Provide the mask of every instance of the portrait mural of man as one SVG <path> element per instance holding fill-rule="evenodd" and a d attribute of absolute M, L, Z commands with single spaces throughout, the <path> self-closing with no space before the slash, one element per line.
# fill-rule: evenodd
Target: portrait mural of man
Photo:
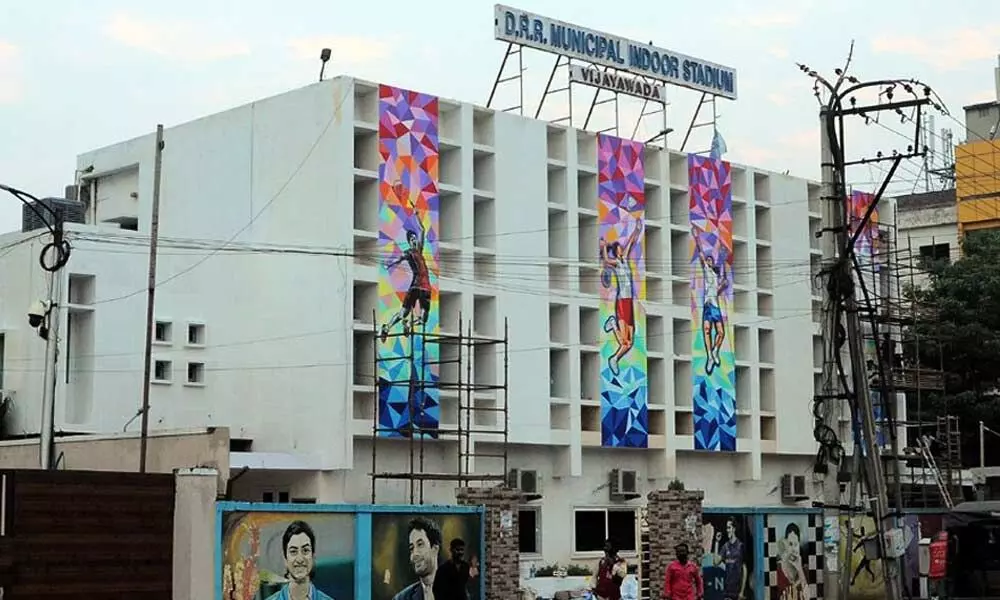
<path fill-rule="evenodd" d="M 224 600 L 354 600 L 354 516 L 350 514 L 322 513 L 305 514 L 256 511 L 234 511 L 223 513 L 223 559 L 222 588 Z"/>
<path fill-rule="evenodd" d="M 703 519 L 703 547 L 702 564 L 705 596 L 705 600 L 751 600 L 754 596 L 753 573 L 754 569 L 753 542 L 751 531 L 752 518 L 748 515 L 736 514 L 704 514 Z"/>
<path fill-rule="evenodd" d="M 372 559 L 372 600 L 480 600 L 481 516 L 475 513 L 462 514 L 433 514 L 417 515 L 395 514 L 375 514 L 372 519 L 373 554 Z"/>

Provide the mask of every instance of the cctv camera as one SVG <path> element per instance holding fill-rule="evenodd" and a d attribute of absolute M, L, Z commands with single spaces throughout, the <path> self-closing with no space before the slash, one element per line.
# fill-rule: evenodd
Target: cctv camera
<path fill-rule="evenodd" d="M 49 306 L 48 302 L 39 300 L 32 303 L 32 304 L 28 312 L 28 318 L 30 326 L 37 329 L 42 325 L 49 311 Z"/>

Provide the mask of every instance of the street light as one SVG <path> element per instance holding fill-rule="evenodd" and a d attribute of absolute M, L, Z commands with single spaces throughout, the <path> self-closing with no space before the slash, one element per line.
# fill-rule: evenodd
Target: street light
<path fill-rule="evenodd" d="M 665 128 L 659 132 L 655 135 L 644 142 L 647 145 L 657 140 L 662 137 L 664 137 L 673 132 L 675 130 L 672 128 Z"/>
<path fill-rule="evenodd" d="M 40 436 L 40 468 L 51 470 L 54 466 L 53 455 L 55 399 L 56 383 L 56 362 L 58 354 L 58 329 L 60 321 L 59 309 L 61 298 L 61 288 L 62 278 L 58 272 L 67 264 L 71 253 L 71 246 L 64 237 L 62 213 L 35 196 L 13 187 L 0 184 L 0 189 L 11 194 L 34 213 L 48 230 L 52 238 L 42 249 L 39 256 L 39 263 L 42 269 L 51 274 L 50 297 L 45 301 L 37 301 L 29 308 L 28 315 L 29 323 L 46 342 Z M 53 249 L 56 255 L 51 263 L 46 260 Z M 50 218 L 46 219 L 38 207 L 45 208 Z"/>
<path fill-rule="evenodd" d="M 39 262 L 42 269 L 48 272 L 55 272 L 62 268 L 68 261 L 71 250 L 69 243 L 64 238 L 62 214 L 56 211 L 50 206 L 37 197 L 22 190 L 0 183 L 0 190 L 7 191 L 33 212 L 41 221 L 52 236 L 52 240 L 42 248 L 39 257 Z M 46 262 L 46 258 L 51 250 L 56 250 L 55 262 L 50 263 Z M 49 219 L 38 210 L 39 205 L 49 213 Z"/>

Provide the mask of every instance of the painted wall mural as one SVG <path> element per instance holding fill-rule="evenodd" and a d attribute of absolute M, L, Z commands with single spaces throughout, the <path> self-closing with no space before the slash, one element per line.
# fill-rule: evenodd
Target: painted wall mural
<path fill-rule="evenodd" d="M 874 200 L 874 194 L 853 190 L 847 201 L 847 210 L 848 230 L 852 236 L 860 227 L 864 216 Z M 866 257 L 870 259 L 876 254 L 879 240 L 879 215 L 877 205 L 872 213 L 869 221 L 855 243 L 855 253 L 860 257 Z"/>
<path fill-rule="evenodd" d="M 688 157 L 690 203 L 689 216 L 692 239 L 691 309 L 693 323 L 698 324 L 692 335 L 694 438 L 695 450 L 736 451 L 735 354 L 733 348 L 733 327 L 729 317 L 733 299 L 732 275 L 733 255 L 731 170 L 729 162 L 693 154 Z"/>
<path fill-rule="evenodd" d="M 858 516 L 850 518 L 844 517 L 840 518 L 840 574 L 850 578 L 849 600 L 873 600 L 885 598 L 884 577 L 881 560 L 870 560 L 865 556 L 864 547 L 865 541 L 872 539 L 877 534 L 873 518 L 866 516 Z M 907 515 L 902 518 L 906 550 L 903 565 L 914 562 L 909 556 L 917 556 L 919 545 L 919 519 L 914 515 Z M 850 526 L 854 531 L 851 548 L 847 548 L 847 530 Z M 905 574 L 906 580 L 911 579 L 910 574 Z"/>
<path fill-rule="evenodd" d="M 750 599 L 755 597 L 756 586 L 754 581 L 755 565 L 753 530 L 754 516 L 742 514 L 717 514 L 705 513 L 702 517 L 702 570 L 704 582 L 704 600 Z"/>
<path fill-rule="evenodd" d="M 877 258 L 879 238 L 879 214 L 877 206 L 873 209 L 868 222 L 862 228 L 861 224 L 868 209 L 874 200 L 874 194 L 860 191 L 853 191 L 847 199 L 847 212 L 848 234 L 852 235 L 861 230 L 854 248 L 867 289 L 874 295 L 878 295 L 880 287 Z M 871 387 L 870 391 L 875 425 L 875 442 L 878 447 L 885 447 L 888 443 L 888 432 L 883 426 L 886 418 L 885 409 L 881 392 L 877 387 L 878 363 L 878 349 L 874 339 L 866 339 L 864 349 L 867 370 Z M 854 437 L 862 442 L 862 452 L 866 453 L 862 423 L 859 416 L 853 421 Z"/>
<path fill-rule="evenodd" d="M 438 98 L 389 86 L 379 85 L 379 151 L 381 160 L 378 168 L 379 214 L 378 255 L 381 259 L 379 268 L 377 316 L 380 328 L 377 344 L 380 361 L 377 375 L 379 384 L 378 404 L 380 435 L 388 437 L 435 437 L 440 418 L 439 392 L 437 388 L 439 347 L 432 337 L 424 338 L 422 334 L 436 334 L 439 330 L 439 253 L 438 242 L 439 220 L 439 177 Z"/>
<path fill-rule="evenodd" d="M 771 600 L 821 600 L 824 596 L 823 586 L 824 522 L 822 514 L 768 514 L 765 519 L 765 581 L 766 597 Z"/>
<path fill-rule="evenodd" d="M 353 514 L 304 514 L 296 513 L 235 511 L 222 513 L 222 578 L 221 587 L 223 600 L 287 600 L 298 595 L 300 588 L 308 589 L 312 600 L 354 600 L 355 519 Z"/>
<path fill-rule="evenodd" d="M 602 446 L 641 448 L 648 447 L 647 354 L 645 299 L 645 277 L 644 226 L 645 210 L 643 144 L 600 133 L 598 137 L 598 201 L 599 252 L 602 268 L 600 318 L 604 333 L 601 345 L 601 416 Z"/>
<path fill-rule="evenodd" d="M 398 514 L 385 513 L 372 515 L 372 585 L 371 600 L 418 600 L 425 597 L 421 585 L 431 587 L 436 598 L 467 598 L 473 600 L 481 600 L 481 558 L 483 554 L 481 531 L 481 518 L 479 514 Z"/>

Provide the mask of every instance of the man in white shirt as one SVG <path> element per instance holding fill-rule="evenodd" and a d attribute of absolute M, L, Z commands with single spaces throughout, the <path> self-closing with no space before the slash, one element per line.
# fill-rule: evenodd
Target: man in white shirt
<path fill-rule="evenodd" d="M 615 281 L 615 313 L 608 317 L 604 325 L 605 332 L 613 333 L 618 345 L 617 349 L 608 359 L 608 367 L 616 377 L 619 373 L 619 361 L 633 348 L 635 330 L 634 289 L 633 275 L 630 261 L 633 249 L 643 228 L 642 220 L 637 220 L 635 227 L 627 237 L 623 247 L 617 240 L 608 244 L 604 238 L 600 240 L 600 256 L 603 266 L 613 272 Z"/>
<path fill-rule="evenodd" d="M 725 290 L 727 281 L 724 264 L 717 263 L 715 257 L 705 253 L 699 235 L 699 230 L 694 227 L 695 252 L 701 261 L 703 286 L 702 330 L 706 355 L 705 371 L 708 376 L 721 364 L 720 353 L 725 337 L 725 317 L 721 305 L 721 297 Z"/>

